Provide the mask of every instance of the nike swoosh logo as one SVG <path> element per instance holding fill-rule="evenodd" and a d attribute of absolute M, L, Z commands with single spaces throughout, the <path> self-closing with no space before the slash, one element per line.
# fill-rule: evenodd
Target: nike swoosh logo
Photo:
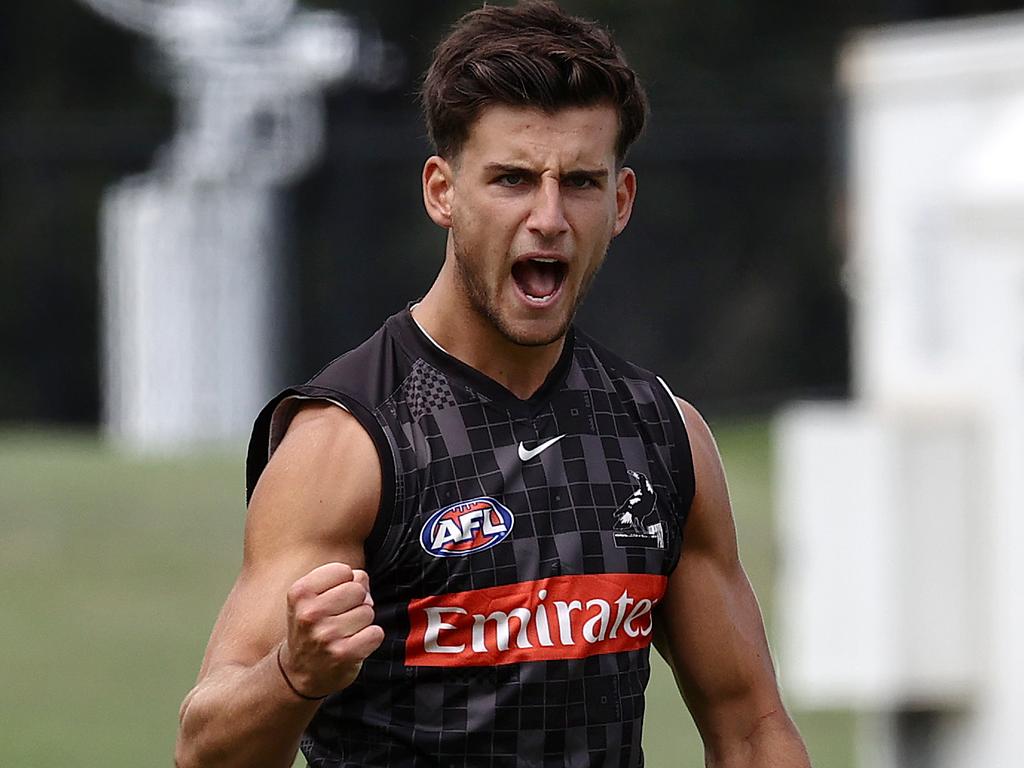
<path fill-rule="evenodd" d="M 562 434 L 543 443 L 532 449 L 526 449 L 521 441 L 518 446 L 518 455 L 521 461 L 525 462 L 535 457 L 553 445 L 567 435 Z"/>

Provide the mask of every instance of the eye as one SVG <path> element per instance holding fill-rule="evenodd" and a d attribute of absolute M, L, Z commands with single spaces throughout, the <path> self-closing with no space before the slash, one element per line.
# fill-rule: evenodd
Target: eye
<path fill-rule="evenodd" d="M 500 185 L 508 187 L 515 187 L 524 183 L 525 178 L 522 174 L 512 173 L 507 173 L 498 177 L 497 181 Z"/>
<path fill-rule="evenodd" d="M 571 176 L 566 179 L 566 184 L 570 187 L 576 189 L 586 189 L 596 187 L 598 186 L 597 180 L 589 176 Z"/>

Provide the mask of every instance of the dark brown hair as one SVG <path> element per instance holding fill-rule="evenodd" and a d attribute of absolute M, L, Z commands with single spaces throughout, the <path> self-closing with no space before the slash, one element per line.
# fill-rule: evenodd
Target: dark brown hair
<path fill-rule="evenodd" d="M 482 108 L 492 104 L 535 107 L 550 112 L 570 106 L 587 106 L 607 102 L 618 111 L 620 125 L 615 149 L 619 163 L 642 130 L 647 115 L 647 99 L 641 84 L 607 29 L 595 22 L 568 15 L 551 0 L 524 0 L 511 7 L 486 5 L 463 16 L 437 48 L 422 87 L 422 99 L 428 130 L 438 154 L 450 160 L 458 154 Z"/>

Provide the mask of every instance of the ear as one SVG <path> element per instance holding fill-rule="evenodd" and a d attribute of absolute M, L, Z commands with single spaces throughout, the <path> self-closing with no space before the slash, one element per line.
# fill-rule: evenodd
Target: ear
<path fill-rule="evenodd" d="M 452 198 L 454 191 L 454 176 L 452 167 L 444 158 L 434 155 L 427 159 L 424 166 L 422 178 L 422 189 L 425 208 L 431 219 L 439 226 L 447 229 L 451 227 L 452 217 Z"/>
<path fill-rule="evenodd" d="M 624 167 L 618 172 L 616 186 L 616 213 L 612 236 L 616 236 L 624 230 L 630 218 L 637 190 L 637 181 L 635 172 L 630 168 Z"/>

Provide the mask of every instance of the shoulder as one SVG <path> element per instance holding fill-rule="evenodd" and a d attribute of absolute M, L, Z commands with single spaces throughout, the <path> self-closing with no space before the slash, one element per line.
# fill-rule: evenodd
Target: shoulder
<path fill-rule="evenodd" d="M 276 454 L 285 439 L 285 430 L 294 427 L 306 443 L 310 439 L 324 441 L 332 433 L 356 430 L 357 422 L 369 438 L 369 444 L 376 448 L 378 462 L 385 472 L 388 498 L 382 499 L 382 507 L 390 506 L 393 481 L 392 451 L 387 430 L 383 423 L 388 399 L 408 374 L 411 367 L 409 356 L 397 340 L 397 316 L 393 316 L 372 336 L 360 345 L 329 362 L 304 384 L 288 387 L 269 401 L 257 416 L 250 437 L 246 462 L 246 499 L 251 500 L 272 455 Z"/>
<path fill-rule="evenodd" d="M 696 408 L 683 398 L 675 397 L 685 423 L 692 458 L 695 488 L 687 528 L 688 546 L 693 547 L 705 547 L 733 551 L 735 547 L 735 531 L 725 472 L 715 438 L 707 422 Z"/>
<path fill-rule="evenodd" d="M 721 462 L 716 441 L 708 424 L 696 407 L 682 397 L 673 396 L 685 424 L 694 464 L 695 472 L 702 469 L 702 474 L 709 474 L 722 473 Z"/>
<path fill-rule="evenodd" d="M 409 372 L 414 359 L 402 342 L 402 318 L 400 313 L 391 317 L 371 336 L 359 345 L 329 362 L 305 384 L 303 388 L 335 393 L 344 399 L 347 406 L 355 404 L 372 411 L 389 396 Z"/>
<path fill-rule="evenodd" d="M 299 404 L 287 424 L 283 425 L 283 437 L 256 484 L 250 505 L 248 531 L 262 538 L 269 536 L 300 542 L 320 541 L 327 547 L 365 541 L 373 527 L 380 503 L 382 480 L 380 461 L 372 439 L 360 422 L 350 412 L 332 403 L 309 400 Z"/>
<path fill-rule="evenodd" d="M 298 403 L 289 421 L 284 427 L 284 437 L 270 463 L 278 456 L 297 457 L 308 463 L 326 463 L 331 464 L 340 459 L 368 464 L 374 456 L 373 442 L 360 422 L 346 409 L 332 402 L 319 400 L 311 400 Z"/>

